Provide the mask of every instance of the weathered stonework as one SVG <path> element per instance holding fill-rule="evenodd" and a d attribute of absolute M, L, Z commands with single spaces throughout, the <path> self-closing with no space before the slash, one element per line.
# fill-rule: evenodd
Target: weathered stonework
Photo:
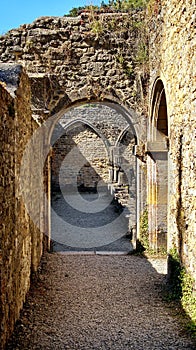
<path fill-rule="evenodd" d="M 194 28 L 195 10 L 195 4 L 193 0 L 185 1 L 162 0 L 159 14 L 155 13 L 150 20 L 149 24 L 150 28 L 149 45 L 151 79 L 150 84 L 152 93 L 151 96 L 151 108 L 153 108 L 153 94 L 155 81 L 158 77 L 163 83 L 165 91 L 167 108 L 168 132 L 169 141 L 168 162 L 168 178 L 169 182 L 168 207 L 168 252 L 171 248 L 176 247 L 180 255 L 181 260 L 186 269 L 194 277 L 196 289 L 196 260 L 195 209 L 195 141 L 194 132 L 196 128 L 195 101 L 195 93 L 193 79 L 195 71 L 195 60 L 194 40 L 195 32 Z"/>
<path fill-rule="evenodd" d="M 0 85 L 0 110 L 1 120 L 0 129 L 1 157 L 0 155 L 2 172 L 0 185 L 1 193 L 0 201 L 1 213 L 1 232 L 0 263 L 0 318 L 1 327 L 0 348 L 2 349 L 5 343 L 12 331 L 16 320 L 17 320 L 28 290 L 30 285 L 30 279 L 31 273 L 37 270 L 42 252 L 42 234 L 32 222 L 27 213 L 20 191 L 19 177 L 20 171 L 20 165 L 24 148 L 33 131 L 37 126 L 31 117 L 30 102 L 30 87 L 28 77 L 23 72 L 21 66 L 11 64 L 4 66 L 0 65 L 0 76 L 3 81 Z M 29 164 L 25 164 L 29 179 L 26 189 L 29 192 L 29 185 L 32 181 L 31 160 L 29 160 Z M 31 194 L 29 193 L 29 201 Z"/>
<path fill-rule="evenodd" d="M 59 139 L 53 146 L 53 154 L 58 154 L 59 160 L 56 162 L 59 164 L 58 169 L 60 168 L 62 161 L 66 154 L 68 154 L 73 147 L 80 144 L 79 149 L 90 164 L 95 165 L 95 168 L 99 169 L 98 173 L 102 174 L 103 179 L 109 184 L 109 172 L 107 166 L 112 165 L 121 166 L 123 162 L 123 157 L 125 157 L 130 167 L 136 158 L 132 156 L 133 152 L 132 148 L 136 141 L 133 125 L 129 124 L 122 114 L 118 113 L 114 110 L 102 104 L 93 104 L 75 108 L 63 116 L 59 121 L 54 130 L 55 135 L 59 133 Z M 131 133 L 133 141 L 128 150 L 129 140 L 126 145 L 122 143 L 126 134 L 127 136 L 128 131 Z M 105 166 L 101 165 L 97 165 L 104 162 Z M 64 149 L 65 146 L 69 146 L 67 150 Z M 63 135 L 60 138 L 61 131 Z"/>
<path fill-rule="evenodd" d="M 102 102 L 116 110 L 125 117 L 118 129 L 114 133 L 115 139 L 124 128 L 124 124 L 131 123 L 138 143 L 143 142 L 146 136 L 146 108 L 143 108 L 143 94 L 141 76 L 133 61 L 136 54 L 139 35 L 137 28 L 129 24 L 129 20 L 126 16 L 126 27 L 122 28 L 125 18 L 119 14 L 114 18 L 119 27 L 112 37 L 106 32 L 98 35 L 93 33 L 88 19 L 82 23 L 80 18 L 71 19 L 65 18 L 41 18 L 31 25 L 23 26 L 16 30 L 11 31 L 6 35 L 0 38 L 0 58 L 3 63 L 9 62 L 21 64 L 26 70 L 28 77 L 27 90 L 22 78 L 20 91 L 15 99 L 13 111 L 17 116 L 15 124 L 13 158 L 19 167 L 15 166 L 13 180 L 16 184 L 14 193 L 10 201 L 4 201 L 11 212 L 10 202 L 15 203 L 13 210 L 16 210 L 17 216 L 13 229 L 17 238 L 18 249 L 13 243 L 8 250 L 2 248 L 6 260 L 12 253 L 11 246 L 15 254 L 19 254 L 17 267 L 11 262 L 6 272 L 2 269 L 2 275 L 5 280 L 3 287 L 8 295 L 7 303 L 3 298 L 1 307 L 7 310 L 2 319 L 2 347 L 10 334 L 29 287 L 31 271 L 36 271 L 42 251 L 42 236 L 37 227 L 50 236 L 50 212 L 48 206 L 50 202 L 50 158 L 53 152 L 49 152 L 43 179 L 43 169 L 39 168 L 43 160 L 41 154 L 45 148 L 49 150 L 50 140 L 50 130 L 42 131 L 42 137 L 31 141 L 31 147 L 35 149 L 34 153 L 25 146 L 35 129 L 52 115 L 51 131 L 56 123 L 71 107 L 91 102 Z M 28 211 L 33 212 L 33 220 L 31 221 L 25 209 L 24 203 L 19 201 L 20 194 L 18 184 L 21 157 L 26 147 L 26 162 L 24 172 L 23 195 Z M 9 284 L 6 276 L 14 270 L 18 271 L 14 276 L 17 286 L 16 290 L 12 289 L 13 283 Z M 108 130 L 110 123 L 110 118 L 105 122 L 104 129 L 105 136 L 110 137 Z M 42 196 L 43 192 L 43 184 L 48 195 L 48 200 Z M 134 14 L 132 21 L 140 20 L 140 14 Z M 103 19 L 103 25 L 107 25 L 108 19 L 106 15 Z M 13 313 L 8 316 L 8 308 L 13 309 Z M 126 36 L 126 45 L 121 46 Z M 8 215 L 10 222 L 8 226 L 14 224 Z M 13 303 L 13 295 L 17 305 Z M 28 95 L 28 102 L 24 97 Z M 8 293 L 11 288 L 13 294 Z M 9 96 L 8 103 L 7 108 L 9 108 Z M 23 224 L 24 229 L 20 231 Z M 7 157 L 6 152 L 3 157 Z"/>
<path fill-rule="evenodd" d="M 52 114 L 64 110 L 73 103 L 78 103 L 90 100 L 103 101 L 112 101 L 124 106 L 129 113 L 133 112 L 132 118 L 136 124 L 140 124 L 137 131 L 139 138 L 145 137 L 145 109 L 143 105 L 144 94 L 143 87 L 142 72 L 136 62 L 137 50 L 137 43 L 140 39 L 140 33 L 136 25 L 143 17 L 143 13 L 134 13 L 131 18 L 124 14 L 104 15 L 100 18 L 103 24 L 103 28 L 107 28 L 114 21 L 117 28 L 113 31 L 109 29 L 96 34 L 92 30 L 93 23 L 88 18 L 82 22 L 80 17 L 75 18 L 57 17 L 44 17 L 29 25 L 22 26 L 17 30 L 10 31 L 6 36 L 0 38 L 0 53 L 2 62 L 13 61 L 18 61 L 25 67 L 30 78 L 32 89 L 32 107 L 37 115 L 46 111 Z"/>
<path fill-rule="evenodd" d="M 135 176 L 133 180 L 133 191 L 137 182 L 137 205 L 134 232 L 134 241 L 139 237 L 139 220 L 147 201 L 149 214 L 149 235 L 151 247 L 156 250 L 165 243 L 163 238 L 167 238 L 167 251 L 176 246 L 179 253 L 181 262 L 196 281 L 195 190 L 195 141 L 193 132 L 196 128 L 195 107 L 195 93 L 193 83 L 195 56 L 193 45 L 194 2 L 190 0 L 183 1 L 164 0 L 153 3 L 147 15 L 149 19 L 149 65 L 142 66 L 137 60 L 137 48 L 141 38 L 138 24 L 143 20 L 144 13 L 136 12 L 131 16 L 116 14 L 101 15 L 102 31 L 93 32 L 93 23 L 91 19 L 56 17 L 41 18 L 29 25 L 24 25 L 0 38 L 0 110 L 1 114 L 0 135 L 2 148 L 1 157 L 1 205 L 2 215 L 0 263 L 1 277 L 0 283 L 1 345 L 2 349 L 13 328 L 29 287 L 31 272 L 37 270 L 42 251 L 43 233 L 50 235 L 50 212 L 47 201 L 43 194 L 44 187 L 50 204 L 50 162 L 58 148 L 50 149 L 52 142 L 52 132 L 59 121 L 69 114 L 66 142 L 68 148 L 70 139 L 78 145 L 86 138 L 95 138 L 98 147 L 105 147 L 110 161 L 110 146 L 116 146 L 116 140 L 126 145 L 126 156 L 130 165 L 130 152 L 135 155 Z M 92 131 L 87 122 L 75 133 L 71 109 L 89 103 L 98 103 L 110 107 L 122 116 L 117 127 L 112 128 L 111 117 L 107 116 L 104 120 L 89 120 L 96 130 Z M 50 121 L 49 127 L 41 130 L 41 137 L 31 142 L 34 153 L 26 147 L 33 134 L 45 121 Z M 25 173 L 22 194 L 19 187 L 20 165 L 25 149 L 26 153 Z M 117 188 L 124 180 L 122 174 L 118 174 L 121 180 L 119 184 L 116 175 L 119 170 L 114 162 L 110 170 Z M 100 174 L 106 180 L 106 157 L 101 160 Z M 126 131 L 126 125 L 130 125 L 135 136 L 134 141 Z M 45 148 L 48 153 L 43 174 L 42 165 Z M 116 23 L 116 30 L 109 29 L 110 19 Z M 94 175 L 85 168 L 85 175 L 91 180 Z M 26 206 L 33 212 L 33 221 L 29 217 Z M 150 75 L 150 85 L 147 84 L 147 70 Z M 145 105 L 149 91 L 149 106 Z M 91 160 L 98 167 L 94 155 Z M 88 152 L 88 148 L 81 146 L 83 151 Z M 25 205 L 21 195 L 25 195 Z M 147 115 L 149 118 L 147 132 Z M 124 193 L 122 200 L 126 198 Z"/>
<path fill-rule="evenodd" d="M 52 164 L 52 189 L 60 186 L 61 190 L 65 187 L 71 189 L 71 185 L 77 181 L 78 187 L 82 186 L 87 189 L 92 189 L 99 182 L 101 178 L 107 183 L 108 181 L 108 172 L 107 165 L 108 161 L 106 151 L 103 142 L 97 134 L 83 125 L 73 129 L 63 135 L 53 147 Z M 81 158 L 83 164 L 77 178 L 74 175 L 74 164 L 77 170 L 79 158 Z M 76 153 L 74 158 L 74 154 L 73 152 L 72 163 L 69 162 L 66 157 L 74 148 L 78 148 L 78 153 Z"/>

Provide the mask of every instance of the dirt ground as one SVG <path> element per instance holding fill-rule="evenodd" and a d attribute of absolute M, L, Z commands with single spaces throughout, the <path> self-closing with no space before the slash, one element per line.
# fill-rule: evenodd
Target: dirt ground
<path fill-rule="evenodd" d="M 123 256 L 117 255 L 91 255 L 48 253 L 43 258 L 38 278 L 33 283 L 19 321 L 18 320 L 14 334 L 6 350 L 77 350 L 177 350 L 196 350 L 196 343 L 185 333 L 179 312 L 179 308 L 164 301 L 162 297 L 162 286 L 165 280 L 165 259 L 148 259 L 132 255 Z"/>

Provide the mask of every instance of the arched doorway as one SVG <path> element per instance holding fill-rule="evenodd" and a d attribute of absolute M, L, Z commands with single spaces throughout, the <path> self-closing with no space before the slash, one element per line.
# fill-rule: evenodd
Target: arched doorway
<path fill-rule="evenodd" d="M 157 79 L 154 85 L 152 96 L 153 95 L 151 107 L 151 116 L 149 126 L 149 130 L 147 146 L 147 192 L 148 214 L 149 240 L 150 248 L 156 251 L 165 250 L 167 249 L 167 215 L 168 207 L 167 209 L 168 199 L 168 129 L 167 106 L 165 90 L 163 83 L 161 79 Z"/>
<path fill-rule="evenodd" d="M 120 238 L 126 236 L 132 225 L 136 226 L 136 215 L 137 211 L 136 206 L 136 159 L 132 151 L 133 147 L 136 143 L 137 136 L 130 118 L 117 111 L 104 103 L 89 103 L 79 105 L 66 112 L 59 118 L 55 122 L 51 138 L 52 150 L 50 157 L 51 173 L 51 182 L 52 190 L 60 189 L 66 197 L 69 207 L 63 207 L 69 213 L 70 205 L 81 212 L 89 213 L 88 214 L 92 221 L 87 223 L 85 216 L 75 212 L 76 218 L 68 218 L 66 227 L 61 223 L 55 229 L 55 235 L 59 228 L 64 231 L 69 230 L 69 238 L 67 235 L 65 244 L 62 240 L 62 236 L 59 231 L 57 240 L 62 244 L 77 248 L 89 248 L 96 247 L 93 243 L 81 242 L 72 241 L 76 231 L 72 229 L 75 224 L 77 231 L 81 231 L 81 236 L 84 237 L 82 229 L 86 229 L 88 235 L 93 236 L 92 231 L 94 230 L 95 235 L 101 235 L 100 242 L 94 241 L 99 246 L 106 246 L 110 243 L 116 241 Z M 129 197 L 132 197 L 132 206 L 130 207 L 127 202 L 125 214 L 124 212 L 125 206 L 120 202 L 125 190 Z M 96 214 L 101 211 L 108 212 L 107 217 L 104 217 L 103 222 L 98 226 L 96 220 L 100 220 Z M 118 204 L 116 208 L 118 214 L 111 218 L 110 214 L 110 206 L 113 201 Z M 82 200 L 88 198 L 90 192 L 94 194 L 94 199 L 90 199 L 90 205 Z M 93 206 L 97 200 L 98 210 Z M 70 191 L 75 191 L 75 197 L 70 193 Z M 52 207 L 52 213 L 51 218 L 55 217 Z M 61 201 L 61 210 L 63 205 Z M 81 219 L 79 222 L 79 215 Z"/>

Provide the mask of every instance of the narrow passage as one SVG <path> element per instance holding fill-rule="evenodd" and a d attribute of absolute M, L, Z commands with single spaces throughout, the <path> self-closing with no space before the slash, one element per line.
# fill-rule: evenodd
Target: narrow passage
<path fill-rule="evenodd" d="M 7 350 L 114 350 L 195 350 L 195 344 L 184 331 L 180 318 L 178 309 L 172 307 L 162 299 L 161 288 L 165 278 L 165 260 L 158 260 L 158 266 L 156 260 L 148 260 L 139 256 L 128 255 L 124 256 L 111 255 L 107 256 L 89 255 L 77 255 L 54 253 L 44 255 L 38 279 L 32 286 L 20 319 L 17 323 L 16 330 Z M 155 262 L 157 267 L 153 268 Z"/>

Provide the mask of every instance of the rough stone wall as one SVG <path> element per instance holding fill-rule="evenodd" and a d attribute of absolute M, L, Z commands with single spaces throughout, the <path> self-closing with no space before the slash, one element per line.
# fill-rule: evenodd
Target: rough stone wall
<path fill-rule="evenodd" d="M 105 105 L 101 104 L 95 104 L 84 105 L 80 107 L 75 108 L 65 114 L 59 121 L 60 125 L 64 127 L 70 123 L 79 120 L 83 121 L 83 122 L 91 125 L 95 128 L 100 131 L 103 136 L 108 142 L 108 145 L 115 146 L 118 138 L 125 128 L 129 126 L 128 121 L 124 118 L 122 114 L 119 113 L 113 109 Z"/>
<path fill-rule="evenodd" d="M 137 61 L 138 49 L 138 42 L 140 42 L 140 31 L 137 26 L 143 19 L 143 13 L 139 12 L 128 16 L 124 14 L 109 14 L 100 16 L 101 30 L 96 33 L 93 29 L 96 22 L 89 18 L 83 20 L 79 17 L 75 18 L 57 17 L 43 17 L 31 24 L 22 26 L 18 29 L 10 31 L 4 36 L 0 38 L 0 58 L 2 62 L 18 61 L 25 67 L 30 77 L 32 92 L 32 105 L 36 114 L 42 115 L 44 111 L 53 114 L 67 108 L 73 103 L 90 100 L 98 101 L 109 100 L 124 105 L 131 115 L 136 125 L 137 131 L 140 139 L 145 138 L 145 128 L 146 124 L 144 103 L 146 82 L 142 69 Z"/>
<path fill-rule="evenodd" d="M 94 188 L 101 179 L 106 183 L 108 182 L 108 168 L 107 166 L 108 160 L 105 147 L 101 139 L 94 131 L 90 130 L 86 126 L 82 125 L 81 127 L 74 128 L 63 135 L 56 143 L 53 148 L 52 165 L 52 186 L 56 187 L 60 186 L 63 191 L 64 186 L 68 189 L 72 185 L 84 186 L 84 188 Z M 78 169 L 79 162 L 80 164 Z"/>
<path fill-rule="evenodd" d="M 162 6 L 152 16 L 150 22 L 150 56 L 151 88 L 158 76 L 162 80 L 165 88 L 168 118 L 169 136 L 169 183 L 168 214 L 168 229 L 169 233 L 168 250 L 172 247 L 176 246 L 180 254 L 181 259 L 188 272 L 190 272 L 195 279 L 195 288 L 196 286 L 196 247 L 195 242 L 196 238 L 195 233 L 195 157 L 196 146 L 194 133 L 196 129 L 195 102 L 194 78 L 196 60 L 194 46 L 194 39 L 195 33 L 194 29 L 195 7 L 195 2 L 192 0 L 181 1 L 169 0 L 162 0 Z"/>
<path fill-rule="evenodd" d="M 8 281 L 12 279 L 13 269 L 10 272 L 10 259 L 12 262 L 12 257 L 10 253 L 10 245 L 12 245 L 10 238 L 14 240 L 13 236 L 15 225 L 15 202 L 13 199 L 15 195 L 14 176 L 14 159 L 15 155 L 14 136 L 15 133 L 14 120 L 15 115 L 14 110 L 14 102 L 12 96 L 7 92 L 2 84 L 0 86 L 0 106 L 2 123 L 1 124 L 0 136 L 2 149 L 0 158 L 1 162 L 1 194 L 0 198 L 1 216 L 1 230 L 0 265 L 0 308 L 1 338 L 2 348 L 5 343 L 7 328 L 7 321 L 9 317 L 9 305 L 7 305 L 7 297 L 6 292 Z M 11 298 L 9 297 L 12 304 L 14 297 L 10 289 Z M 10 327 L 13 328 L 14 318 Z"/>
<path fill-rule="evenodd" d="M 32 120 L 30 106 L 30 86 L 28 78 L 23 72 L 21 66 L 15 65 L 0 65 L 0 114 L 1 118 L 0 129 L 0 134 L 1 152 L 0 156 L 1 176 L 0 191 L 1 189 L 0 204 L 1 209 L 0 256 L 0 323 L 1 327 L 0 344 L 0 349 L 3 349 L 6 341 L 9 337 L 13 329 L 15 322 L 19 316 L 25 297 L 30 285 L 30 277 L 32 271 L 36 271 L 39 263 L 42 250 L 42 236 L 39 231 L 31 221 L 24 204 L 20 191 L 19 177 L 20 171 L 20 165 L 24 149 L 36 125 Z M 29 159 L 29 164 L 26 164 L 26 171 L 31 182 L 31 164 Z M 27 192 L 29 189 L 29 182 L 26 187 Z M 35 239 L 37 244 L 33 245 Z"/>
<path fill-rule="evenodd" d="M 25 145 L 37 126 L 36 122 L 31 119 L 30 99 L 35 118 L 40 121 L 59 112 L 61 117 L 72 106 L 86 102 L 113 102 L 123 106 L 136 131 L 139 145 L 146 141 L 146 108 L 145 103 L 146 77 L 137 61 L 137 48 L 141 38 L 138 25 L 143 19 L 143 13 L 135 13 L 131 16 L 118 14 L 101 16 L 102 29 L 98 32 L 93 31 L 94 22 L 90 19 L 54 17 L 41 18 L 29 25 L 24 25 L 0 38 L 0 62 L 19 62 L 27 69 L 28 79 L 18 66 L 18 73 L 12 76 L 8 83 L 3 79 L 0 85 L 0 106 L 1 116 L 0 135 L 2 148 L 1 159 L 2 174 L 1 179 L 1 205 L 2 215 L 0 263 L 1 275 L 1 300 L 0 304 L 1 318 L 1 346 L 3 346 L 12 329 L 29 287 L 31 270 L 36 271 L 42 251 L 42 237 L 27 213 L 19 191 L 19 181 L 20 163 Z M 195 5 L 193 0 L 180 1 L 170 0 L 155 1 L 149 9 L 149 34 L 150 90 L 153 91 L 154 81 L 160 77 L 165 88 L 168 119 L 169 152 L 168 241 L 168 250 L 175 245 L 180 253 L 181 260 L 189 272 L 196 278 L 195 213 L 195 141 L 193 132 L 196 128 L 194 88 L 193 84 L 194 66 L 196 60 L 193 43 L 194 33 L 194 17 Z M 27 175 L 25 186 L 27 194 L 30 188 L 35 190 L 28 194 L 38 225 L 45 223 L 41 214 L 46 213 L 44 206 L 45 200 L 38 201 L 41 185 L 36 182 L 32 169 L 40 169 L 39 164 L 41 157 L 35 151 L 35 157 L 30 157 L 26 165 Z M 121 130 L 117 128 L 112 135 L 110 119 L 104 121 L 103 133 L 112 143 Z M 141 187 L 138 192 L 143 199 L 140 204 L 141 209 L 145 200 Z M 143 162 L 144 171 L 139 173 L 143 183 L 145 179 L 145 166 Z M 124 128 L 125 121 L 119 120 L 119 126 Z M 115 22 L 115 31 L 107 26 Z M 44 147 L 40 139 L 40 150 Z M 79 135 L 73 141 L 78 143 Z M 143 153 L 137 155 L 142 159 Z M 40 170 L 40 180 L 43 175 Z M 83 139 L 85 134 L 81 133 Z"/>

